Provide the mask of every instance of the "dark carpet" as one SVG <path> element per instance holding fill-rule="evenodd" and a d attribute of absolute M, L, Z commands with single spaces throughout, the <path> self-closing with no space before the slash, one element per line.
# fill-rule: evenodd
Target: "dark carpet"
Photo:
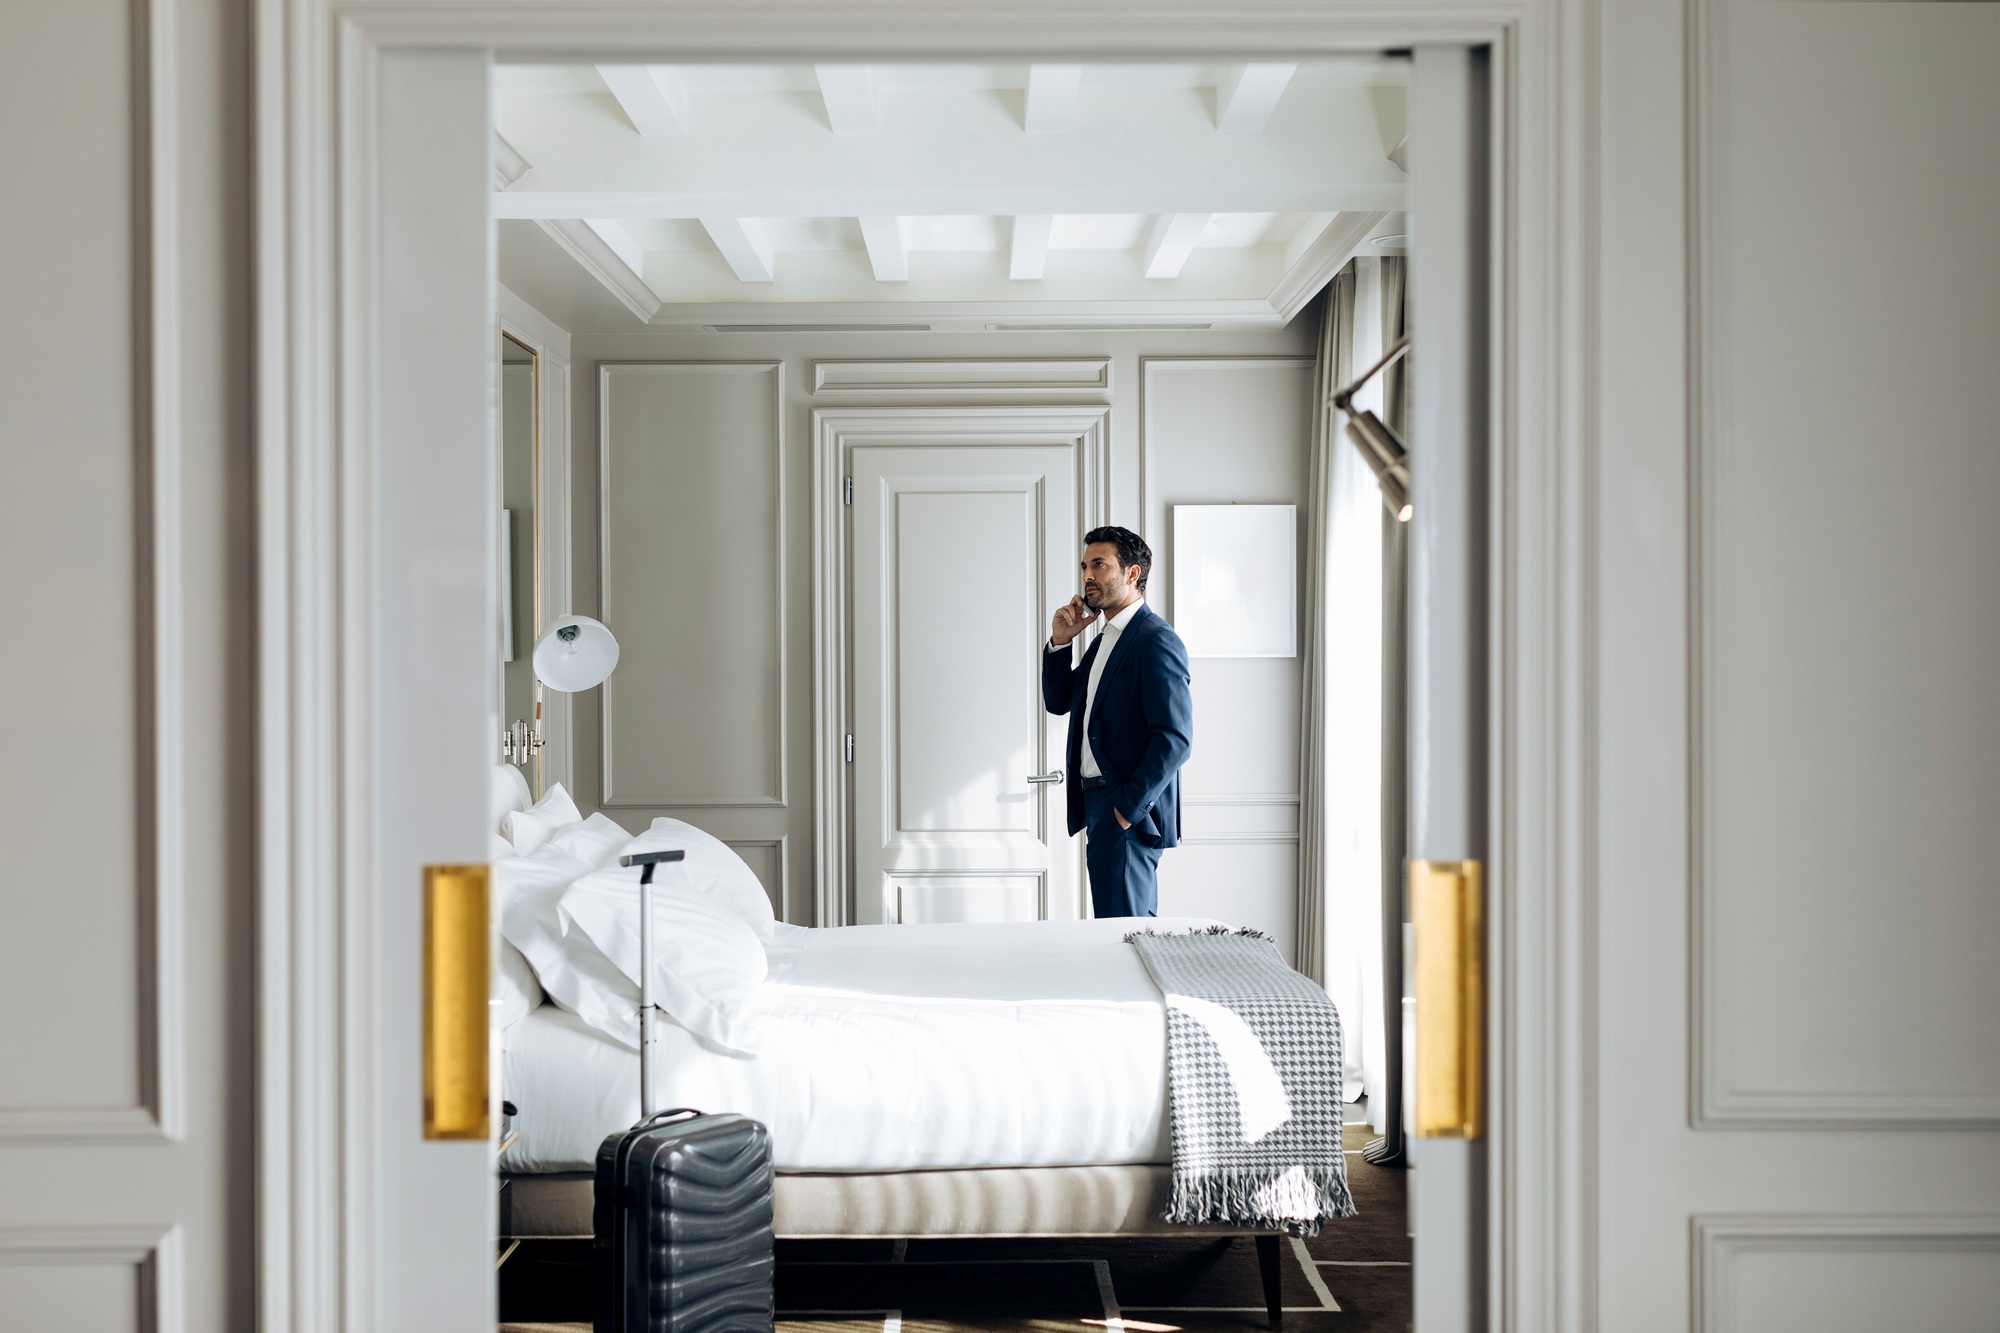
<path fill-rule="evenodd" d="M 776 1289 L 778 1328 L 786 1333 L 1090 1333 L 1091 1329 L 1145 1333 L 1197 1333 L 1266 1328 L 1261 1282 L 1251 1239 L 1143 1239 L 1087 1241 L 1007 1240 L 823 1241 L 778 1243 Z M 1411 1322 L 1410 1244 L 1406 1233 L 1406 1174 L 1369 1165 L 1356 1151 L 1372 1134 L 1364 1125 L 1346 1129 L 1350 1185 L 1359 1213 L 1298 1244 L 1282 1243 L 1285 1327 L 1297 1333 L 1405 1333 Z M 502 1333 L 577 1333 L 590 1327 L 589 1255 L 587 1243 L 529 1242 L 500 1271 Z"/>

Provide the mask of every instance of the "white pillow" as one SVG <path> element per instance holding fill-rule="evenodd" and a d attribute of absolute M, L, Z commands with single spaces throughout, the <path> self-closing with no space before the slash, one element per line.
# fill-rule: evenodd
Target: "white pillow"
<path fill-rule="evenodd" d="M 652 983 L 654 1002 L 683 1027 L 716 1047 L 753 1055 L 758 1048 L 755 997 L 769 970 L 764 949 L 753 928 L 727 903 L 708 893 L 691 892 L 677 865 L 660 866 L 651 893 L 654 928 Z M 615 866 L 577 880 L 561 896 L 558 909 L 566 925 L 589 937 L 635 988 L 639 974 L 638 869 Z"/>
<path fill-rule="evenodd" d="M 603 813 L 594 813 L 588 818 L 561 828 L 549 836 L 544 845 L 585 862 L 594 870 L 611 863 L 618 852 L 632 841 L 632 834 Z"/>
<path fill-rule="evenodd" d="M 499 967 L 494 988 L 494 1001 L 503 1033 L 542 1004 L 545 995 L 527 959 L 515 946 L 503 939 L 499 946 Z"/>
<path fill-rule="evenodd" d="M 525 777 L 517 767 L 502 763 L 496 765 L 491 775 L 489 805 L 491 820 L 491 831 L 502 832 L 508 814 L 526 810 L 533 804 L 533 797 Z"/>
<path fill-rule="evenodd" d="M 501 859 L 493 867 L 501 905 L 501 933 L 506 942 L 521 951 L 549 998 L 598 1031 L 636 1050 L 638 1045 L 637 988 L 582 931 L 564 931 L 556 906 L 569 885 L 600 865 L 545 846 L 531 855 Z"/>
<path fill-rule="evenodd" d="M 675 818 L 655 818 L 647 832 L 636 837 L 624 850 L 625 854 L 682 848 L 686 854 L 679 867 L 685 882 L 674 890 L 706 895 L 729 907 L 749 923 L 761 944 L 772 941 L 776 923 L 771 901 L 760 880 L 735 851 L 709 833 Z"/>
<path fill-rule="evenodd" d="M 502 830 L 512 845 L 516 854 L 524 856 L 533 853 L 557 831 L 580 821 L 583 817 L 560 783 L 552 784 L 542 799 L 527 810 L 511 812 L 506 816 Z"/>

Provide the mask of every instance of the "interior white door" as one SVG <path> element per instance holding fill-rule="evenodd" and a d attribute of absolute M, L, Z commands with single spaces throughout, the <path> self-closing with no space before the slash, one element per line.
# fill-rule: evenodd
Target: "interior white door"
<path fill-rule="evenodd" d="M 1078 916 L 1076 851 L 1064 817 L 1064 719 L 1049 717 L 1042 706 L 1039 671 L 1049 615 L 1076 584 L 1076 464 L 1072 448 L 1058 446 L 857 446 L 851 452 L 850 585 L 854 743 L 852 771 L 856 921 L 863 923 L 1032 920 Z"/>
<path fill-rule="evenodd" d="M 493 415 L 495 397 L 493 232 L 485 213 L 490 145 L 487 55 L 479 51 L 385 53 L 375 72 L 374 234 L 366 299 L 373 316 L 371 430 L 357 442 L 373 475 L 355 520 L 374 616 L 368 632 L 346 647 L 371 685 L 364 752 L 374 756 L 355 827 L 369 830 L 350 911 L 367 924 L 374 996 L 354 1017 L 365 1072 L 346 1112 L 368 1184 L 354 1199 L 369 1252 L 356 1267 L 373 1279 L 346 1326 L 391 1332 L 486 1333 L 494 1327 L 495 1153 L 491 1137 L 451 1140 L 426 1137 L 425 866 L 485 862 L 489 854 L 486 790 L 499 735 L 498 569 L 500 489 Z"/>
<path fill-rule="evenodd" d="M 1415 1136 L 1411 1145 L 1415 1325 L 1419 1333 L 1475 1333 L 1486 1328 L 1488 1155 L 1481 1125 L 1480 1080 L 1469 1071 L 1462 1022 L 1483 1050 L 1482 1008 L 1468 1008 L 1462 985 L 1483 975 L 1454 961 L 1480 947 L 1479 930 L 1441 931 L 1435 893 L 1414 894 L 1423 867 L 1481 866 L 1487 848 L 1486 643 L 1487 530 L 1486 217 L 1487 80 L 1485 54 L 1462 46 L 1431 46 L 1415 50 L 1412 81 L 1411 418 L 1412 503 L 1409 632 L 1409 834 L 1416 944 Z M 1447 872 L 1434 882 L 1445 895 L 1478 902 L 1483 878 Z M 1441 1099 L 1432 1082 L 1470 1089 L 1469 1095 Z M 1425 1114 L 1441 1100 L 1457 1101 L 1458 1115 Z M 1435 1059 L 1443 1045 L 1459 1059 Z"/>

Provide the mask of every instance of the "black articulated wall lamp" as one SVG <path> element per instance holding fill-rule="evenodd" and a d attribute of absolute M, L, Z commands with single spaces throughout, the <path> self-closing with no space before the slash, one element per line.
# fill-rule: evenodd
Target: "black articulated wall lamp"
<path fill-rule="evenodd" d="M 1351 384 L 1333 394 L 1330 402 L 1347 416 L 1346 431 L 1376 475 L 1386 506 L 1399 521 L 1408 522 L 1413 513 L 1409 492 L 1411 477 L 1407 459 L 1407 447 L 1392 428 L 1376 413 L 1367 409 L 1355 410 L 1351 401 L 1354 394 L 1409 350 L 1410 337 L 1406 335 L 1396 342 L 1385 355 Z"/>

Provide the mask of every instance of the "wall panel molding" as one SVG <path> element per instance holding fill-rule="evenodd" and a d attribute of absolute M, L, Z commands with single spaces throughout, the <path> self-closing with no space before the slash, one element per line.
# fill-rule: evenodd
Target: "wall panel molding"
<path fill-rule="evenodd" d="M 813 362 L 813 394 L 827 398 L 864 397 L 887 399 L 947 396 L 1108 395 L 1111 391 L 1112 359 L 1108 357 L 1057 359 L 961 360 L 830 360 Z"/>
<path fill-rule="evenodd" d="M 1766 1215 L 1697 1215 L 1691 1219 L 1693 1333 L 1756 1333 L 1756 1328 L 1740 1319 L 1740 1263 L 1749 1256 L 1782 1254 L 1873 1255 L 1967 1253 L 1990 1253 L 2000 1257 L 2000 1216 L 1770 1214 Z M 1921 1316 L 1913 1315 L 1915 1326 L 1925 1326 Z"/>
<path fill-rule="evenodd" d="M 1111 410 L 1109 406 L 934 407 L 816 408 L 813 412 L 812 548 L 813 552 L 814 926 L 848 925 L 853 913 L 849 775 L 843 741 L 850 728 L 849 678 L 847 510 L 841 493 L 853 447 L 1066 444 L 1075 458 L 1080 542 L 1084 532 L 1107 521 L 1111 479 Z"/>
<path fill-rule="evenodd" d="M 185 1131 L 185 985 L 183 601 L 179 340 L 177 119 L 174 33 L 170 0 L 131 0 L 132 176 L 133 343 L 128 352 L 134 386 L 135 556 L 134 642 L 138 658 L 136 869 L 138 1106 L 0 1107 L 0 1143 L 150 1143 L 180 1141 Z"/>
<path fill-rule="evenodd" d="M 784 442 L 785 392 L 783 360 L 753 361 L 678 361 L 602 362 L 599 366 L 599 583 L 602 617 L 616 630 L 611 593 L 614 535 L 610 505 L 614 485 L 611 434 L 611 385 L 615 376 L 635 374 L 698 375 L 769 375 L 771 379 L 773 432 L 768 442 L 776 488 L 773 530 L 775 582 L 772 591 L 775 660 L 774 689 L 769 704 L 775 748 L 771 790 L 734 792 L 706 796 L 624 792 L 615 785 L 615 755 L 617 675 L 602 685 L 599 711 L 601 809 L 686 808 L 783 808 L 788 804 L 789 740 L 787 700 L 789 643 L 786 587 L 788 510 Z"/>
<path fill-rule="evenodd" d="M 731 848 L 740 851 L 746 848 L 766 848 L 774 850 L 776 856 L 778 901 L 774 906 L 779 921 L 788 920 L 791 873 L 788 835 L 781 834 L 767 837 L 749 836 L 727 836 L 719 839 Z M 767 893 L 772 886 L 766 885 Z"/>
<path fill-rule="evenodd" d="M 1727 88 L 1728 0 L 1691 0 L 1687 26 L 1688 356 L 1687 542 L 1689 909 L 1689 1117 L 1693 1128 L 2000 1128 L 2000 1095 L 1908 1086 L 1891 1091 L 1838 1085 L 1839 1070 L 1828 1070 L 1827 1086 L 1808 1088 L 1750 1085 L 1733 1074 L 1735 1043 L 1741 1040 L 1747 1019 L 1740 1006 L 1732 1011 L 1722 959 L 1728 938 L 1717 831 L 1724 806 L 1717 773 L 1719 684 L 1722 671 L 1718 648 L 1719 499 L 1724 491 L 1724 461 L 1736 446 L 1732 424 L 1737 358 L 1728 287 L 1738 205 L 1731 196 L 1725 158 L 1733 137 Z"/>
<path fill-rule="evenodd" d="M 0 1267 L 132 1267 L 135 1271 L 138 1310 L 133 1333 L 183 1333 L 186 1328 L 185 1278 L 181 1229 L 177 1226 L 60 1226 L 0 1229 Z"/>
<path fill-rule="evenodd" d="M 1156 472 L 1153 461 L 1152 431 L 1149 424 L 1153 414 L 1151 402 L 1152 388 L 1158 374 L 1175 371 L 1223 371 L 1235 369 L 1260 369 L 1288 365 L 1303 368 L 1309 373 L 1317 361 L 1311 356 L 1173 357 L 1145 356 L 1140 359 L 1139 428 L 1140 438 L 1138 488 L 1140 522 L 1145 524 L 1153 500 L 1152 489 Z"/>

